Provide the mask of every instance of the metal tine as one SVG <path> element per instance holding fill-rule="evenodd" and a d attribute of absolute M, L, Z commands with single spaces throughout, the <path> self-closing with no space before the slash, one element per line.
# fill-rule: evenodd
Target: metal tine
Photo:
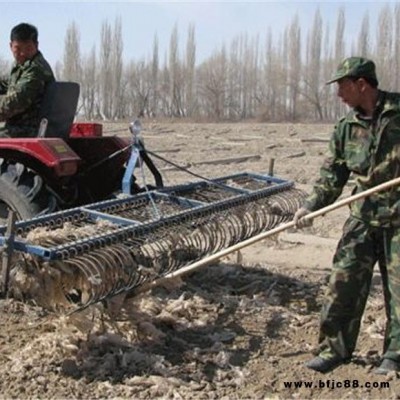
<path fill-rule="evenodd" d="M 199 244 L 198 249 L 199 251 L 198 258 L 200 258 L 207 254 L 211 251 L 215 237 L 217 233 L 212 229 L 210 229 L 210 225 L 202 223 L 196 228 L 196 233 L 198 238 Z M 203 217 L 204 221 L 208 217 Z"/>
<path fill-rule="evenodd" d="M 130 251 L 128 247 L 121 245 L 115 245 L 112 249 L 112 251 L 115 255 L 120 261 L 120 270 L 122 269 L 126 277 L 126 281 L 125 287 L 121 287 L 118 291 L 119 292 L 128 290 L 135 286 L 138 278 L 137 273 L 137 265 L 134 260 L 133 256 Z M 134 276 L 137 279 L 133 279 Z"/>
<path fill-rule="evenodd" d="M 92 288 L 92 292 L 94 295 L 90 302 L 93 303 L 97 302 L 106 297 L 110 291 L 110 282 L 107 275 L 102 267 L 92 253 L 88 253 L 80 256 L 81 260 L 85 263 L 86 268 L 90 271 L 91 275 L 90 283 Z M 99 283 L 96 282 L 99 281 Z"/>
<path fill-rule="evenodd" d="M 91 272 L 90 283 L 92 287 L 95 294 L 94 302 L 96 302 L 108 293 L 110 293 L 109 287 L 110 281 L 107 279 L 108 277 L 104 270 L 98 261 L 93 255 L 92 253 L 86 253 L 88 254 L 80 255 L 81 259 L 85 262 L 86 266 Z"/>
<path fill-rule="evenodd" d="M 78 271 L 78 273 L 82 273 L 84 275 L 84 279 L 81 279 L 83 284 L 89 286 L 84 288 L 83 287 L 79 288 L 75 288 L 81 290 L 82 295 L 83 297 L 84 290 L 89 289 L 91 293 L 87 293 L 88 297 L 88 300 L 84 301 L 81 306 L 91 303 L 91 299 L 95 298 L 93 291 L 93 287 L 91 284 L 91 279 L 90 281 L 91 276 L 92 276 L 85 263 L 81 258 L 81 256 L 77 256 L 77 257 L 65 260 L 65 264 L 66 263 L 71 266 L 76 268 Z M 82 297 L 80 301 L 83 301 Z"/>
<path fill-rule="evenodd" d="M 99 256 L 103 257 L 108 260 L 114 273 L 113 276 L 115 282 L 114 287 L 111 292 L 112 293 L 120 292 L 122 288 L 126 287 L 127 283 L 129 280 L 130 274 L 125 267 L 126 263 L 126 257 L 121 257 L 115 246 L 113 246 L 108 249 L 100 249 L 96 252 L 100 255 Z"/>
<path fill-rule="evenodd" d="M 102 278 L 107 282 L 107 288 L 106 295 L 111 295 L 117 290 L 119 285 L 123 284 L 124 278 L 118 269 L 121 263 L 119 259 L 113 259 L 110 255 L 105 253 L 104 249 L 99 249 L 91 253 L 91 257 L 95 258 L 97 262 L 104 264 L 105 269 L 104 272 L 105 272 Z M 112 253 L 112 246 L 106 250 L 110 253 Z"/>
<path fill-rule="evenodd" d="M 224 242 L 221 242 L 217 249 L 214 250 L 217 251 L 223 248 L 228 246 L 229 244 L 234 242 L 235 233 L 235 229 L 234 224 L 232 220 L 231 215 L 228 215 L 225 220 L 223 225 L 218 225 L 223 232 L 225 233 L 224 238 L 225 238 Z"/>

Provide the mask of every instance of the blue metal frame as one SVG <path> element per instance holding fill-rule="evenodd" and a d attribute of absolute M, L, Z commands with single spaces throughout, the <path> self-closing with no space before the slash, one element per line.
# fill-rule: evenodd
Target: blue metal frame
<path fill-rule="evenodd" d="M 240 173 L 214 179 L 209 181 L 202 181 L 175 186 L 110 200 L 49 214 L 24 221 L 19 221 L 15 223 L 16 234 L 13 246 L 15 250 L 39 256 L 46 260 L 50 260 L 67 258 L 71 255 L 81 254 L 90 249 L 100 247 L 125 240 L 130 237 L 140 236 L 144 231 L 148 232 L 166 222 L 177 220 L 185 217 L 212 213 L 216 207 L 227 208 L 253 200 L 259 199 L 290 188 L 295 184 L 293 182 L 266 175 L 247 173 Z M 47 248 L 30 244 L 25 239 L 18 237 L 18 233 L 25 232 L 40 226 L 52 228 L 62 226 L 64 222 L 84 220 L 95 221 L 100 219 L 109 220 L 118 226 L 112 233 L 100 235 L 58 246 Z M 150 203 L 149 195 L 154 200 L 161 199 L 181 206 L 183 210 L 157 219 L 141 222 L 109 214 L 107 210 L 114 210 L 119 207 L 125 207 L 146 202 Z M 184 196 L 196 190 L 214 186 L 218 187 L 234 195 L 222 200 L 206 203 L 188 198 Z M 264 183 L 266 187 L 256 190 L 242 189 L 227 185 L 225 181 L 237 179 L 235 178 L 249 178 Z M 4 245 L 8 239 L 5 236 L 7 226 L 0 226 L 0 246 Z"/>
<path fill-rule="evenodd" d="M 139 150 L 138 146 L 135 142 L 132 146 L 131 155 L 124 174 L 122 181 L 122 192 L 125 194 L 131 194 L 131 185 L 133 177 L 134 170 L 139 159 L 140 150 Z"/>

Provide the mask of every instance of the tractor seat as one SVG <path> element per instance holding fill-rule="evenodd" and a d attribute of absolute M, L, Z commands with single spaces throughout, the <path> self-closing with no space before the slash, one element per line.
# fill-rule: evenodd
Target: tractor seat
<path fill-rule="evenodd" d="M 49 84 L 46 88 L 39 115 L 41 120 L 38 137 L 55 137 L 65 139 L 69 137 L 70 130 L 75 117 L 79 97 L 80 87 L 78 83 L 74 82 L 63 82 L 57 81 Z"/>

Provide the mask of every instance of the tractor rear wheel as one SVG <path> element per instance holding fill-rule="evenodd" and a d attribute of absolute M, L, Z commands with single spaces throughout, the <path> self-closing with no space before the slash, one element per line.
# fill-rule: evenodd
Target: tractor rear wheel
<path fill-rule="evenodd" d="M 28 219 L 40 215 L 55 211 L 56 207 L 56 199 L 48 190 L 42 178 L 24 165 L 20 163 L 12 163 L 0 158 L 0 224 L 5 224 L 7 219 L 9 208 L 16 212 L 17 219 Z"/>

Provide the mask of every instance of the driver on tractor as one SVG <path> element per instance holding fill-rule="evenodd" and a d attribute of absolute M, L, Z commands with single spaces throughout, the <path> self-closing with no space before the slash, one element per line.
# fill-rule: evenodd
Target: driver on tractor
<path fill-rule="evenodd" d="M 11 29 L 10 42 L 10 48 L 15 61 L 8 79 L 4 80 L 0 80 L 0 121 L 5 121 L 5 126 L 0 128 L 0 138 L 11 137 L 11 138 L 24 137 L 34 137 L 38 135 L 40 121 L 39 112 L 45 89 L 48 83 L 55 81 L 54 75 L 50 66 L 38 49 L 38 29 L 34 26 L 26 23 L 22 23 Z"/>

